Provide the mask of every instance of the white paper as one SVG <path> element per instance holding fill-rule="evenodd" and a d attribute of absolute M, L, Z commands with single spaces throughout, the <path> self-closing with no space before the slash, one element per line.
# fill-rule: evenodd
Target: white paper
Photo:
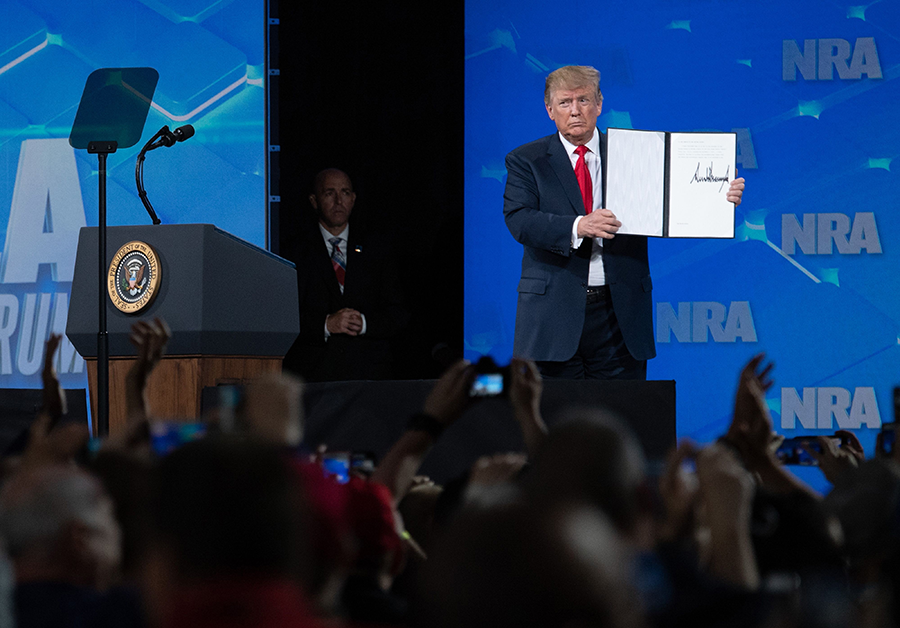
<path fill-rule="evenodd" d="M 733 133 L 670 133 L 669 199 L 668 237 L 692 237 L 729 238 L 734 237 L 734 205 L 725 199 L 731 181 L 735 178 L 736 139 Z"/>
<path fill-rule="evenodd" d="M 607 157 L 606 206 L 622 224 L 618 232 L 622 234 L 663 236 L 663 219 L 665 156 L 665 132 L 609 128 L 608 132 Z"/>

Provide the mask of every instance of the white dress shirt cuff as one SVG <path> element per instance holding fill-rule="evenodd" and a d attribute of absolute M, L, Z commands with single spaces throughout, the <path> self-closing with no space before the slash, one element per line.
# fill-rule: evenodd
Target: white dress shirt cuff
<path fill-rule="evenodd" d="M 583 240 L 584 239 L 578 236 L 578 227 L 579 223 L 584 216 L 578 216 L 575 220 L 572 227 L 571 238 L 571 249 L 578 249 L 581 245 Z"/>

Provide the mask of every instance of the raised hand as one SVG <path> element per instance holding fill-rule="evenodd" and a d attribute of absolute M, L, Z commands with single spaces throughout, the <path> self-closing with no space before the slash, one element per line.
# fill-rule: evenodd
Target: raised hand
<path fill-rule="evenodd" d="M 846 430 L 836 430 L 835 435 L 841 439 L 841 449 L 842 449 L 850 453 L 856 458 L 858 462 L 863 462 L 865 459 L 865 454 L 862 446 L 858 438 L 853 432 Z"/>
<path fill-rule="evenodd" d="M 162 356 L 166 346 L 171 336 L 171 332 L 167 324 L 161 318 L 155 318 L 152 322 L 138 321 L 132 327 L 129 339 L 137 350 L 137 364 L 146 377 L 155 368 Z"/>
<path fill-rule="evenodd" d="M 148 411 L 145 396 L 146 391 L 147 379 L 161 359 L 171 335 L 169 327 L 162 319 L 156 318 L 151 322 L 139 321 L 132 326 L 130 340 L 137 350 L 137 357 L 126 378 L 126 409 L 129 424 L 143 423 L 148 417 Z"/>
<path fill-rule="evenodd" d="M 740 373 L 736 396 L 733 419 L 726 435 L 726 440 L 738 449 L 745 463 L 752 468 L 769 457 L 769 446 L 772 434 L 772 422 L 765 399 L 765 393 L 774 385 L 770 375 L 774 365 L 770 362 L 765 364 L 765 354 L 758 354 L 751 359 Z"/>
<path fill-rule="evenodd" d="M 802 445 L 805 451 L 816 460 L 826 479 L 833 484 L 844 472 L 857 468 L 861 459 L 853 449 L 853 446 L 843 448 L 834 442 L 833 437 L 819 436 L 816 440 L 821 448 L 821 452 L 812 447 L 805 444 Z"/>
<path fill-rule="evenodd" d="M 547 433 L 547 429 L 540 412 L 540 406 L 543 386 L 540 374 L 534 362 L 517 358 L 513 358 L 510 364 L 510 382 L 509 399 L 516 419 L 520 426 L 525 444 L 529 453 L 533 458 Z"/>
<path fill-rule="evenodd" d="M 65 395 L 59 381 L 55 366 L 55 358 L 63 337 L 59 334 L 51 333 L 45 345 L 45 354 L 42 374 L 43 394 L 43 406 L 42 411 L 50 417 L 51 424 L 67 412 Z"/>
<path fill-rule="evenodd" d="M 445 425 L 449 425 L 459 417 L 471 401 L 469 393 L 475 376 L 474 366 L 465 360 L 460 360 L 449 367 L 437 382 L 423 404 L 423 412 Z"/>
<path fill-rule="evenodd" d="M 698 497 L 698 484 L 696 475 L 684 470 L 684 463 L 689 460 L 696 460 L 699 450 L 692 441 L 683 440 L 676 449 L 671 450 L 667 456 L 665 467 L 659 481 L 659 489 L 665 512 L 665 518 L 660 533 L 661 540 L 673 540 L 689 536 L 694 518 L 694 512 Z"/>
<path fill-rule="evenodd" d="M 57 464 L 65 464 L 70 463 L 86 444 L 89 437 L 87 425 L 83 423 L 71 422 L 61 423 L 53 426 L 50 415 L 42 411 L 32 424 L 29 433 L 29 441 L 21 459 L 20 468 Z"/>
<path fill-rule="evenodd" d="M 701 451 L 697 457 L 697 472 L 700 494 L 709 525 L 711 546 L 710 572 L 717 577 L 743 588 L 754 589 L 759 586 L 759 574 L 750 537 L 750 520 L 752 500 L 755 492 L 755 483 L 749 471 L 744 468 L 731 449 L 719 444 L 715 444 Z"/>
<path fill-rule="evenodd" d="M 400 438 L 385 455 L 372 476 L 372 481 L 379 482 L 387 486 L 394 498 L 395 504 L 399 502 L 410 488 L 425 456 L 434 444 L 437 435 L 418 429 L 407 429 Z M 458 419 L 471 401 L 469 394 L 475 375 L 475 367 L 466 360 L 460 360 L 449 367 L 435 385 L 423 404 L 422 412 L 436 421 L 443 427 L 448 426 Z"/>

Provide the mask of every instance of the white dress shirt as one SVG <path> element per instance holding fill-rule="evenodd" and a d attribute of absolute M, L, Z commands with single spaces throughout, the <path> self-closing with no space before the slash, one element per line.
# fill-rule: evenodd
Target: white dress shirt
<path fill-rule="evenodd" d="M 599 131 L 595 128 L 593 136 L 586 145 L 589 150 L 585 155 L 586 164 L 592 180 L 593 209 L 602 209 L 602 167 L 600 151 Z M 603 238 L 593 238 L 588 281 L 588 285 L 593 286 L 606 285 L 602 254 Z M 570 143 L 560 132 L 559 137 L 569 157 L 574 171 L 578 158 L 576 151 L 577 146 Z M 576 249 L 582 244 L 582 240 L 577 233 L 578 225 L 583 216 L 579 216 L 573 224 L 571 240 L 571 248 Z"/>

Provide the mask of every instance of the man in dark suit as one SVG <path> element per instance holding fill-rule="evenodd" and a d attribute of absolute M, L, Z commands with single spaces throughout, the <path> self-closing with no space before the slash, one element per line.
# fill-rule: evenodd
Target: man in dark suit
<path fill-rule="evenodd" d="M 373 238 L 368 240 L 356 222 L 350 230 L 349 222 L 356 198 L 349 175 L 337 169 L 327 169 L 317 174 L 309 200 L 318 217 L 318 224 L 301 243 L 294 257 L 297 264 L 300 310 L 300 335 L 285 360 L 286 368 L 297 372 L 309 381 L 362 380 L 390 379 L 392 375 L 391 342 L 406 325 L 408 314 L 403 306 L 402 290 L 391 255 L 383 241 Z"/>
<path fill-rule="evenodd" d="M 566 66 L 551 73 L 546 79 L 545 106 L 559 132 L 514 149 L 506 157 L 508 175 L 504 197 L 504 216 L 512 236 L 524 246 L 521 279 L 519 285 L 514 344 L 514 356 L 535 360 L 545 378 L 646 379 L 646 360 L 655 356 L 652 316 L 652 283 L 649 267 L 646 236 L 616 235 L 621 223 L 604 207 L 606 136 L 595 128 L 602 106 L 598 72 L 590 66 Z M 739 205 L 745 180 L 735 179 L 727 192 L 728 200 Z"/>

